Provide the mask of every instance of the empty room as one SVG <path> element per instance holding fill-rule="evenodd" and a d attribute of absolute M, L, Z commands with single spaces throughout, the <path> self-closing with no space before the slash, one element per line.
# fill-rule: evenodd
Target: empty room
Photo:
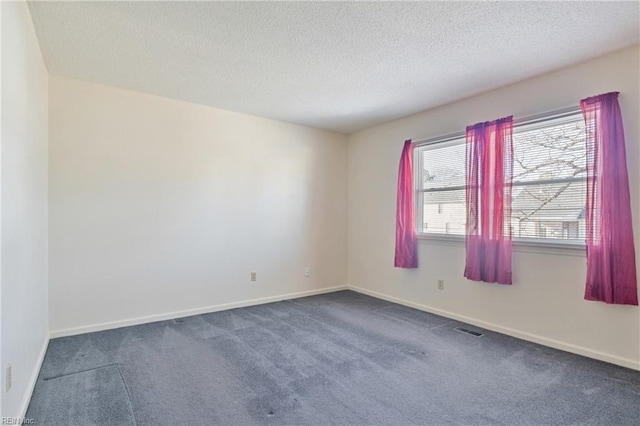
<path fill-rule="evenodd" d="M 637 267 L 640 263 L 640 1 L 352 1 L 15 1 L 0 1 L 0 424 L 65 426 L 262 425 L 640 425 L 640 316 Z"/>

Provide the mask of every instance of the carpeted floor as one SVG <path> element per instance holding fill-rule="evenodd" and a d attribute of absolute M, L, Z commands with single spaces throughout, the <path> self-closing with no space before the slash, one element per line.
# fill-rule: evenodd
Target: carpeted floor
<path fill-rule="evenodd" d="M 39 425 L 283 425 L 316 425 L 503 424 L 512 425 L 569 424 L 636 425 L 640 423 L 640 373 L 472 327 L 485 335 L 478 337 L 455 330 L 458 322 L 348 291 L 343 292 L 51 340 L 27 415 Z"/>

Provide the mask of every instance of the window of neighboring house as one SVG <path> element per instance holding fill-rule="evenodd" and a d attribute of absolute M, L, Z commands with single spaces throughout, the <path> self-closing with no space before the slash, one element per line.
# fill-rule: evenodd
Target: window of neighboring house
<path fill-rule="evenodd" d="M 578 110 L 515 124 L 513 132 L 513 148 L 514 152 L 512 202 L 512 219 L 510 224 L 514 240 L 585 243 L 586 157 L 585 131 L 582 113 Z M 464 235 L 466 230 L 465 183 L 465 135 L 460 135 L 416 145 L 415 152 L 417 199 L 417 214 L 418 232 L 424 234 L 451 234 Z"/>

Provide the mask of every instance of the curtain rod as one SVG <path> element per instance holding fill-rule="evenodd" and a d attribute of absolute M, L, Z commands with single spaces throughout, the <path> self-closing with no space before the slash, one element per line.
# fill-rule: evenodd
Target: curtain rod
<path fill-rule="evenodd" d="M 574 106 L 567 107 L 527 116 L 516 119 L 514 119 L 514 125 L 533 124 L 539 122 L 571 115 L 581 111 L 579 104 Z M 458 139 L 466 135 L 465 130 L 453 133 L 447 134 L 434 137 L 412 140 L 412 145 L 425 145 L 435 141 L 442 142 L 446 142 Z"/>

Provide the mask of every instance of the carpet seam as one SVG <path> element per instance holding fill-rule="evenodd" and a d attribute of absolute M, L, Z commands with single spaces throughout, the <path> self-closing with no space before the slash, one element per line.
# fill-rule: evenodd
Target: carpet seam
<path fill-rule="evenodd" d="M 117 369 L 128 396 L 131 411 L 134 423 L 134 426 L 138 424 L 135 414 L 135 409 L 134 411 L 132 397 L 129 387 L 126 382 L 122 373 L 121 366 L 120 368 L 120 363 L 116 363 Z"/>
<path fill-rule="evenodd" d="M 118 366 L 118 363 L 111 363 L 113 364 L 108 364 L 96 367 L 78 371 L 56 375 L 54 376 L 44 378 L 41 380 L 46 381 L 53 380 L 68 376 L 79 374 L 96 370 L 100 369 L 114 366 Z"/>

